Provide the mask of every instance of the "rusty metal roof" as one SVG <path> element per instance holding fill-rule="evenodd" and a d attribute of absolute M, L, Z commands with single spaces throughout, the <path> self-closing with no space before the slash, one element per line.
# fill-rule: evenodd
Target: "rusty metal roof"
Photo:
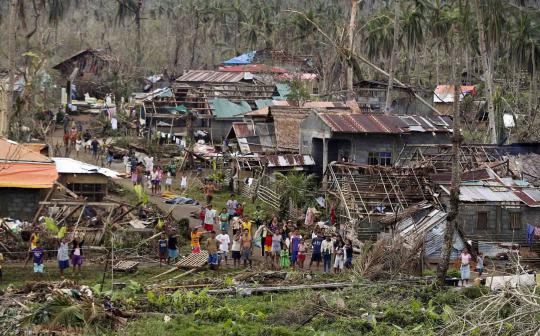
<path fill-rule="evenodd" d="M 269 167 L 285 167 L 306 166 L 311 166 L 316 164 L 313 159 L 310 155 L 292 154 L 285 154 L 283 155 L 269 155 L 265 156 L 260 159 L 261 162 Z"/>
<path fill-rule="evenodd" d="M 232 127 L 234 131 L 237 138 L 241 138 L 255 136 L 254 130 L 253 129 L 249 123 L 243 122 L 232 122 Z"/>
<path fill-rule="evenodd" d="M 178 82 L 198 82 L 221 83 L 236 83 L 244 80 L 244 72 L 226 72 L 207 70 L 190 70 L 175 80 Z"/>
<path fill-rule="evenodd" d="M 392 115 L 370 114 L 318 113 L 321 119 L 333 132 L 342 133 L 372 133 L 395 134 L 414 132 L 451 132 L 451 119 L 447 117 L 441 116 L 429 117 Z"/>

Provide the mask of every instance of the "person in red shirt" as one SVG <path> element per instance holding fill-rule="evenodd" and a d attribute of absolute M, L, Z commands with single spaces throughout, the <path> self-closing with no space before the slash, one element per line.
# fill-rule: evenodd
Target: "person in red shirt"
<path fill-rule="evenodd" d="M 243 217 L 244 213 L 244 208 L 242 203 L 239 203 L 236 210 L 236 215 L 240 217 Z"/>
<path fill-rule="evenodd" d="M 199 218 L 201 221 L 201 226 L 204 225 L 205 215 L 206 209 L 205 207 L 201 207 L 201 209 L 199 213 Z"/>

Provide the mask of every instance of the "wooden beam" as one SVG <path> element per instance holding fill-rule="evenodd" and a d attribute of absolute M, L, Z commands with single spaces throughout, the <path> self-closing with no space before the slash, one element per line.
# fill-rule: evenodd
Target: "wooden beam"
<path fill-rule="evenodd" d="M 40 205 L 34 216 L 32 223 L 36 223 L 38 219 L 41 212 L 43 211 L 44 205 L 40 204 Z M 47 194 L 44 200 L 44 201 L 48 201 L 56 189 L 57 185 L 56 184 L 56 182 L 50 189 Z"/>
<path fill-rule="evenodd" d="M 92 206 L 116 206 L 117 204 L 118 203 L 106 202 L 89 202 L 79 201 L 81 202 L 74 201 L 54 200 L 50 200 L 52 201 L 43 201 L 38 203 L 41 205 L 58 205 L 79 206 L 85 205 Z"/>

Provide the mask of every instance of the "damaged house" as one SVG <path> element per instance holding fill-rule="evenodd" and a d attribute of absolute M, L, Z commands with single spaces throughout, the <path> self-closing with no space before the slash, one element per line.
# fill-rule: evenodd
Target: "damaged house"
<path fill-rule="evenodd" d="M 452 123 L 450 117 L 438 116 L 430 117 L 372 114 L 329 113 L 322 111 L 314 111 L 302 122 L 300 134 L 300 154 L 312 154 L 317 164 L 317 172 L 320 176 L 325 172 L 329 163 L 335 161 L 343 161 L 369 165 L 392 166 L 402 147 L 406 144 L 449 144 L 452 132 Z"/>
<path fill-rule="evenodd" d="M 45 198 L 48 192 L 53 186 L 58 177 L 57 171 L 54 162 L 49 158 L 13 141 L 4 138 L 0 138 L 0 216 L 23 220 L 31 220 L 39 206 L 39 201 Z"/>

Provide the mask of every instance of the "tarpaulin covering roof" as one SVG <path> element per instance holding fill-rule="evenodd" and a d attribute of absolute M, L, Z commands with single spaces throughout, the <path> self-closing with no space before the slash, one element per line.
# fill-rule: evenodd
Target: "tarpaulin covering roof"
<path fill-rule="evenodd" d="M 76 160 L 69 158 L 60 157 L 56 157 L 52 159 L 55 162 L 58 173 L 63 174 L 99 174 L 104 175 L 111 178 L 117 178 L 119 177 L 117 172 L 110 169 L 100 167 Z"/>
<path fill-rule="evenodd" d="M 232 102 L 227 99 L 221 98 L 217 98 L 211 99 L 209 101 L 210 106 L 213 108 L 213 115 L 216 119 L 220 119 L 240 117 L 246 113 L 251 111 L 251 107 L 247 102 L 243 101 L 236 103 Z"/>
<path fill-rule="evenodd" d="M 244 72 L 226 72 L 207 70 L 190 70 L 175 80 L 178 82 L 198 82 L 221 83 L 236 83 L 244 80 Z"/>
<path fill-rule="evenodd" d="M 438 85 L 435 90 L 433 100 L 434 103 L 452 103 L 454 100 L 454 85 Z M 460 101 L 462 101 L 464 96 L 468 94 L 476 95 L 477 91 L 475 86 L 461 86 Z"/>
<path fill-rule="evenodd" d="M 452 132 L 450 118 L 443 116 L 422 117 L 418 116 L 405 116 L 372 114 L 355 114 L 319 113 L 318 115 L 322 120 L 333 132 L 342 133 L 369 133 L 396 134 L 412 132 Z"/>
<path fill-rule="evenodd" d="M 13 162 L 24 162 L 47 163 L 53 162 L 47 157 L 23 145 L 13 141 L 4 138 L 0 138 L 0 162 L 4 161 Z"/>
<path fill-rule="evenodd" d="M 257 51 L 253 51 L 246 53 L 232 58 L 228 60 L 223 62 L 222 64 L 227 65 L 243 65 L 252 63 Z"/>
<path fill-rule="evenodd" d="M 219 68 L 219 71 L 224 72 L 241 72 L 260 73 L 283 74 L 287 72 L 286 70 L 278 67 L 274 67 L 263 64 L 248 64 L 244 65 L 238 65 L 224 66 Z"/>
<path fill-rule="evenodd" d="M 52 163 L 33 163 L 5 162 L 0 162 L 0 187 L 5 188 L 51 188 L 55 181 L 57 180 L 58 176 L 55 165 Z"/>

